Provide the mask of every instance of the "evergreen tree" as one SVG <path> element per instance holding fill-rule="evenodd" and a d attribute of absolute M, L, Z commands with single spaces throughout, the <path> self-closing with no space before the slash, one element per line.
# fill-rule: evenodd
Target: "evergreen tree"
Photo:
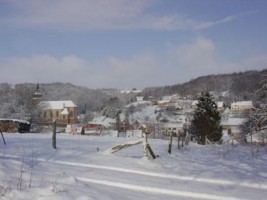
<path fill-rule="evenodd" d="M 192 127 L 193 133 L 197 136 L 199 144 L 205 144 L 205 138 L 206 138 L 210 141 L 215 142 L 220 140 L 222 136 L 222 126 L 220 125 L 221 121 L 221 117 L 220 113 L 217 108 L 217 104 L 214 102 L 213 97 L 208 91 L 204 91 L 198 99 L 197 108 L 194 113 L 193 119 L 192 122 Z"/>

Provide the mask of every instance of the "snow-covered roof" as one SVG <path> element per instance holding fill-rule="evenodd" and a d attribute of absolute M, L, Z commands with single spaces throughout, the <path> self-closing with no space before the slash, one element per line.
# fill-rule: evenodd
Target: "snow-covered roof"
<path fill-rule="evenodd" d="M 194 106 L 198 104 L 198 100 L 194 100 L 192 103 L 192 106 Z"/>
<path fill-rule="evenodd" d="M 157 102 L 160 104 L 168 103 L 170 101 L 168 100 L 161 100 Z"/>
<path fill-rule="evenodd" d="M 220 108 L 222 108 L 224 106 L 224 102 L 217 102 L 217 106 Z"/>
<path fill-rule="evenodd" d="M 25 120 L 14 119 L 6 118 L 0 118 L 0 121 L 10 121 L 22 123 L 30 124 L 30 122 Z"/>
<path fill-rule="evenodd" d="M 143 91 L 141 90 L 134 89 L 132 90 L 122 90 L 119 92 L 128 94 L 131 93 L 139 93 Z"/>
<path fill-rule="evenodd" d="M 110 118 L 108 118 L 104 116 L 98 116 L 100 117 L 96 117 L 90 122 L 88 123 L 92 123 L 101 125 L 105 127 L 107 127 L 112 126 L 110 125 L 116 123 L 116 119 Z"/>
<path fill-rule="evenodd" d="M 175 122 L 177 123 L 167 122 L 169 123 L 165 123 L 164 126 L 166 128 L 183 128 L 183 124 L 181 123 L 179 123 Z"/>
<path fill-rule="evenodd" d="M 44 109 L 50 109 L 61 110 L 65 108 L 72 107 L 77 107 L 77 106 L 73 101 L 69 100 L 65 100 L 63 101 L 41 101 L 38 105 L 39 108 Z"/>
<path fill-rule="evenodd" d="M 144 99 L 144 97 L 142 96 L 138 96 L 136 97 L 137 101 L 143 101 Z"/>
<path fill-rule="evenodd" d="M 221 123 L 224 125 L 227 125 L 238 126 L 242 125 L 246 119 L 244 118 L 229 118 Z"/>
<path fill-rule="evenodd" d="M 252 101 L 238 101 L 240 102 L 235 102 L 230 105 L 232 106 L 251 106 L 252 108 L 253 104 Z"/>

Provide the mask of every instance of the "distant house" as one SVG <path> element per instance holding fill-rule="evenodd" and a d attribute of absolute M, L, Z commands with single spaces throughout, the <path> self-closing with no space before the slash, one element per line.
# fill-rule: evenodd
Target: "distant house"
<path fill-rule="evenodd" d="M 226 107 L 224 102 L 217 102 L 217 107 L 220 112 L 223 112 L 224 111 Z"/>
<path fill-rule="evenodd" d="M 197 109 L 198 105 L 198 100 L 196 100 L 192 102 L 191 107 L 193 109 Z"/>
<path fill-rule="evenodd" d="M 144 100 L 144 97 L 142 96 L 138 96 L 136 98 L 138 103 L 139 102 Z"/>
<path fill-rule="evenodd" d="M 152 96 L 149 96 L 148 100 L 150 101 L 152 105 L 156 105 L 157 104 L 157 100 Z"/>
<path fill-rule="evenodd" d="M 241 126 L 245 121 L 247 119 L 243 118 L 230 118 L 226 119 L 222 121 L 223 131 L 225 135 L 230 134 L 236 138 L 240 136 L 241 132 L 242 134 Z"/>
<path fill-rule="evenodd" d="M 165 122 L 162 128 L 163 135 L 167 136 L 171 134 L 172 133 L 174 133 L 176 136 L 178 133 L 178 132 L 183 130 L 183 123 L 171 122 L 167 122 L 166 124 Z"/>
<path fill-rule="evenodd" d="M 182 106 L 175 100 L 171 100 L 167 103 L 166 108 L 168 110 L 181 110 L 182 108 Z"/>
<path fill-rule="evenodd" d="M 88 123 L 89 124 L 85 124 L 81 127 L 84 129 L 84 134 L 87 135 L 100 135 L 103 130 L 104 127 L 100 124 L 96 124 Z"/>
<path fill-rule="evenodd" d="M 65 100 L 67 101 L 42 101 L 38 104 L 38 108 L 40 111 L 39 118 L 42 123 L 52 123 L 53 119 L 56 119 L 58 124 L 64 125 L 71 124 L 76 124 L 78 120 L 77 113 L 77 105 L 71 101 L 69 100 Z"/>
<path fill-rule="evenodd" d="M 231 111 L 248 111 L 252 109 L 253 108 L 253 104 L 252 101 L 241 101 L 239 102 L 235 102 L 231 104 Z"/>
<path fill-rule="evenodd" d="M 160 108 L 166 108 L 169 102 L 169 100 L 161 100 L 157 102 L 159 103 L 158 104 Z"/>

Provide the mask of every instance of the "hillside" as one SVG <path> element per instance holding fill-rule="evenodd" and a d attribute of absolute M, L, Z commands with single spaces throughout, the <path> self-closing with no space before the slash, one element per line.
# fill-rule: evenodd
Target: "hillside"
<path fill-rule="evenodd" d="M 106 107 L 118 108 L 127 104 L 131 101 L 135 101 L 135 97 L 138 95 L 142 95 L 146 99 L 150 96 L 160 99 L 165 95 L 179 94 L 182 97 L 189 97 L 193 99 L 202 91 L 207 89 L 215 94 L 217 100 L 222 100 L 228 103 L 232 102 L 234 100 L 252 100 L 254 97 L 254 92 L 261 87 L 259 83 L 262 76 L 267 73 L 267 69 L 260 71 L 251 71 L 228 74 L 202 76 L 182 84 L 178 84 L 169 86 L 150 88 L 145 88 L 141 93 L 122 93 L 117 89 L 90 89 L 86 87 L 76 86 L 70 83 L 58 83 L 40 84 L 40 89 L 43 95 L 43 100 L 73 100 L 77 105 L 79 114 L 88 114 L 95 111 L 99 112 Z M 28 108 L 30 107 L 29 103 L 36 87 L 36 83 L 28 83 L 12 85 L 3 82 L 0 86 L 0 117 L 17 118 L 24 118 L 27 116 Z"/>
<path fill-rule="evenodd" d="M 122 94 L 117 90 L 109 90 L 109 92 L 106 90 L 95 90 L 84 87 L 74 85 L 70 83 L 51 83 L 47 84 L 39 84 L 40 90 L 42 94 L 42 100 L 71 100 L 77 104 L 79 114 L 87 114 L 96 111 L 101 111 L 104 107 L 109 106 L 113 107 L 118 108 L 128 103 L 128 102 L 132 94 Z M 31 99 L 36 88 L 36 84 L 30 83 L 11 85 L 3 82 L 0 86 L 0 117 L 7 118 L 17 118 L 22 119 L 27 118 L 28 113 L 31 106 Z"/>
<path fill-rule="evenodd" d="M 159 98 L 165 95 L 169 95 L 177 93 L 183 97 L 192 96 L 190 97 L 195 98 L 201 91 L 206 90 L 212 91 L 216 95 L 218 99 L 226 101 L 241 100 L 251 100 L 253 97 L 255 91 L 260 88 L 259 80 L 261 79 L 262 75 L 267 73 L 267 69 L 260 71 L 249 71 L 230 74 L 225 74 L 211 75 L 199 77 L 188 82 L 182 84 L 178 84 L 170 86 L 161 87 L 153 88 L 147 88 L 143 90 L 142 95 L 147 96 L 153 96 Z"/>

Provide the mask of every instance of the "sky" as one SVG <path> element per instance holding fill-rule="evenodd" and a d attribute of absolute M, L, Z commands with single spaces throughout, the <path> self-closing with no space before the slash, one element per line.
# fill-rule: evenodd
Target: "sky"
<path fill-rule="evenodd" d="M 70 83 L 94 89 L 105 88 L 112 88 L 127 89 L 171 85 L 185 82 L 203 75 L 230 73 L 251 70 L 261 70 L 267 68 L 267 0 L 261 0 L 106 0 L 0 0 L 0 82 L 13 84 L 30 82 L 35 83 L 48 83 L 57 82 Z"/>

